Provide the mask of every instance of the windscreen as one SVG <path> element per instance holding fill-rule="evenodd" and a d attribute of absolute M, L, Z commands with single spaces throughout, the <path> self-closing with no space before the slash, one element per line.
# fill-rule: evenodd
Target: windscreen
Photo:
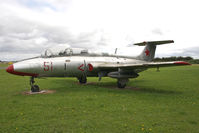
<path fill-rule="evenodd" d="M 68 46 L 62 47 L 64 46 L 58 46 L 56 47 L 52 47 L 45 50 L 41 55 L 43 57 L 52 57 L 63 56 L 67 56 L 80 55 L 84 55 L 88 54 L 88 50 L 83 48 L 72 48 Z"/>

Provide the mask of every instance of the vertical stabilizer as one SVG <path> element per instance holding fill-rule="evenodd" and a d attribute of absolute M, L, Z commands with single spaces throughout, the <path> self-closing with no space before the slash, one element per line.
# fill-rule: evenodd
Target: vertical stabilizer
<path fill-rule="evenodd" d="M 144 50 L 142 52 L 139 56 L 136 57 L 136 59 L 147 61 L 152 61 L 154 58 L 156 49 L 156 45 L 158 45 L 170 43 L 174 43 L 174 41 L 172 40 L 167 40 L 163 41 L 152 41 L 139 43 L 133 44 L 136 45 L 141 46 L 145 46 Z"/>

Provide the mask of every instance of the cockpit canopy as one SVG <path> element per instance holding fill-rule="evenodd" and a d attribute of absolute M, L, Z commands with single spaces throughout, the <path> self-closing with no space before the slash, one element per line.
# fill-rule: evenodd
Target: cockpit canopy
<path fill-rule="evenodd" d="M 41 55 L 41 57 L 45 57 L 43 58 L 49 57 L 47 58 L 52 57 L 68 56 L 83 55 L 90 55 L 94 56 L 101 55 L 109 55 L 106 53 L 90 53 L 87 49 L 83 48 L 72 48 L 69 46 L 57 46 L 55 47 L 49 48 L 44 51 Z"/>
<path fill-rule="evenodd" d="M 66 48 L 65 50 L 57 51 L 53 51 L 50 49 L 45 50 L 44 55 L 41 56 L 47 57 L 62 56 L 66 56 L 79 55 L 88 54 L 88 50 L 87 49 L 73 48 Z"/>

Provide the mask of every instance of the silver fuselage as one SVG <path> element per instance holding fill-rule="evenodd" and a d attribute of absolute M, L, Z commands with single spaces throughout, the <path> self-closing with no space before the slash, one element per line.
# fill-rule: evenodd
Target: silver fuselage
<path fill-rule="evenodd" d="M 101 54 L 88 53 L 88 52 L 83 50 L 76 52 L 80 49 L 67 49 L 57 54 L 53 54 L 51 50 L 45 52 L 44 56 L 39 57 L 20 61 L 9 66 L 6 70 L 9 73 L 17 75 L 26 76 L 31 76 L 30 80 L 31 90 L 33 92 L 39 91 L 38 85 L 34 85 L 34 78 L 37 77 L 77 77 L 80 84 L 85 84 L 87 81 L 87 77 L 95 77 L 93 76 L 99 77 L 100 82 L 101 78 L 106 76 L 117 79 L 117 84 L 118 88 L 124 88 L 130 77 L 131 78 L 135 78 L 139 76 L 139 72 L 146 70 L 148 68 L 173 66 L 190 65 L 189 63 L 181 61 L 163 62 L 152 62 L 155 55 L 156 45 L 159 45 L 169 43 L 173 43 L 173 40 L 166 40 L 162 41 L 151 41 L 134 44 L 140 46 L 145 46 L 144 50 L 136 57 L 124 56 L 108 55 L 103 53 Z"/>
<path fill-rule="evenodd" d="M 24 60 L 13 64 L 14 70 L 15 71 L 24 76 L 32 76 L 30 75 L 25 75 L 28 74 L 34 74 L 36 78 L 37 77 L 77 77 L 81 75 L 82 75 L 86 70 L 87 76 L 98 76 L 98 74 L 101 70 L 96 67 L 93 67 L 93 64 L 98 63 L 112 63 L 117 65 L 118 64 L 132 64 L 132 63 L 136 64 L 146 62 L 144 61 L 138 60 L 128 57 L 129 58 L 120 56 L 122 57 L 117 56 L 113 57 L 114 56 L 97 56 L 93 57 L 89 56 L 69 56 L 65 57 L 57 57 L 45 58 L 39 57 L 37 58 Z M 91 68 L 87 65 L 91 65 L 92 68 Z M 87 66 L 87 68 L 84 67 Z"/>

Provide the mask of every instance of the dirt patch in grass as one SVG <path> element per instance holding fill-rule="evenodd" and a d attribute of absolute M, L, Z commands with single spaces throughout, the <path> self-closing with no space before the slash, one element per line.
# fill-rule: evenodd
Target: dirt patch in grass
<path fill-rule="evenodd" d="M 32 92 L 30 91 L 22 92 L 23 95 L 28 95 L 41 94 L 49 94 L 57 92 L 54 90 L 42 90 L 39 92 Z"/>

